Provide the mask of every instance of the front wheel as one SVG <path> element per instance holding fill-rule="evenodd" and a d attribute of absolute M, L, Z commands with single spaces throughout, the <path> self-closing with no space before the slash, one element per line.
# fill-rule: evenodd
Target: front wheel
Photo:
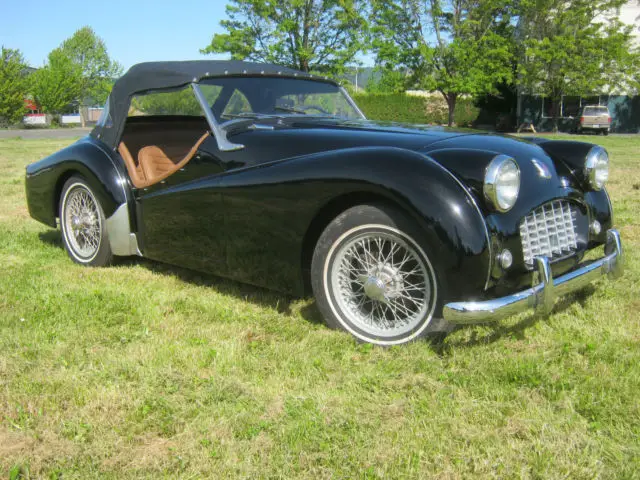
<path fill-rule="evenodd" d="M 107 236 L 105 216 L 102 207 L 88 184 L 82 177 L 73 176 L 65 183 L 61 194 L 59 215 L 63 241 L 67 253 L 74 262 L 85 265 L 94 266 L 106 266 L 112 262 L 113 256 Z"/>
<path fill-rule="evenodd" d="M 435 331 L 442 332 L 450 329 L 442 320 L 433 317 L 440 307 L 441 285 L 427 253 L 427 246 L 417 241 L 421 236 L 415 225 L 401 212 L 385 205 L 361 205 L 346 210 L 329 224 L 317 243 L 312 262 L 312 285 L 318 306 L 329 326 L 347 331 L 359 340 L 380 345 L 392 345 L 405 343 Z"/>

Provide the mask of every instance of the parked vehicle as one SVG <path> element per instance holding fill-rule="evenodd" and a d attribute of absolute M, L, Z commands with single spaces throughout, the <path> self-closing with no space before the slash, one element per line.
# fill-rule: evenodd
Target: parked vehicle
<path fill-rule="evenodd" d="M 605 149 L 588 143 L 537 138 L 528 140 L 436 127 L 432 128 L 368 121 L 344 89 L 334 81 L 273 65 L 238 62 L 200 61 L 143 63 L 133 67 L 116 82 L 100 121 L 89 136 L 26 168 L 27 203 L 32 217 L 54 228 L 59 221 L 66 250 L 73 261 L 86 266 L 108 266 L 116 256 L 137 255 L 297 295 L 313 294 L 328 325 L 345 330 L 360 340 L 383 345 L 402 344 L 434 331 L 447 331 L 454 324 L 493 321 L 530 308 L 548 314 L 557 296 L 579 289 L 602 275 L 622 273 L 621 237 L 613 227 L 612 206 L 605 187 L 610 161 Z M 582 261 L 586 252 L 605 246 L 597 260 Z"/>
<path fill-rule="evenodd" d="M 581 133 L 589 131 L 596 133 L 601 133 L 605 135 L 609 134 L 612 119 L 607 106 L 590 105 L 582 107 L 576 121 L 575 129 L 577 133 Z"/>

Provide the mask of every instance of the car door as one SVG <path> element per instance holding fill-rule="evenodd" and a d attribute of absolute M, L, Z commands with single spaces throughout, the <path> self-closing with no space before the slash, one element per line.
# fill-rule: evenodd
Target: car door
<path fill-rule="evenodd" d="M 218 160 L 207 152 L 207 146 L 203 144 L 189 163 L 181 170 L 172 175 L 167 180 L 137 192 L 138 212 L 142 232 L 144 255 L 150 258 L 169 263 L 212 273 L 226 274 L 226 251 L 223 230 L 224 217 L 219 182 L 220 165 Z"/>
<path fill-rule="evenodd" d="M 132 108 L 139 114 L 148 114 L 147 119 L 137 131 L 132 127 L 128 133 L 126 124 L 123 139 L 130 139 L 132 155 L 138 159 L 138 167 L 145 173 L 147 182 L 151 184 L 135 190 L 137 218 L 143 254 L 149 258 L 189 268 L 215 273 L 224 274 L 226 269 L 226 253 L 222 227 L 224 220 L 218 176 L 223 169 L 219 159 L 210 152 L 215 152 L 215 140 L 209 132 L 208 125 L 201 115 L 202 109 L 193 96 L 191 89 L 187 88 L 173 91 L 148 92 L 132 100 Z M 153 181 L 143 161 L 145 149 L 151 148 L 166 154 L 176 168 L 169 173 L 157 176 L 158 181 Z M 182 138 L 182 145 L 172 145 L 172 138 Z M 181 129 L 186 131 L 184 135 L 175 135 Z"/>

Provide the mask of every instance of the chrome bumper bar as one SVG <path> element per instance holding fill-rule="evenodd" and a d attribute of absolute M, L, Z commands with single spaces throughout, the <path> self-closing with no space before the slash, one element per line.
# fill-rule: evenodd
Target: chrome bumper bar
<path fill-rule="evenodd" d="M 605 256 L 554 279 L 552 275 L 551 266 L 548 257 L 538 256 L 534 258 L 536 269 L 533 275 L 532 287 L 520 292 L 500 298 L 483 301 L 471 302 L 456 302 L 445 304 L 443 311 L 443 318 L 449 322 L 459 324 L 469 324 L 495 321 L 532 308 L 538 313 L 545 315 L 550 313 L 557 297 L 580 289 L 605 274 L 617 279 L 623 272 L 623 252 L 620 235 L 617 230 L 612 229 L 607 231 L 605 250 Z"/>

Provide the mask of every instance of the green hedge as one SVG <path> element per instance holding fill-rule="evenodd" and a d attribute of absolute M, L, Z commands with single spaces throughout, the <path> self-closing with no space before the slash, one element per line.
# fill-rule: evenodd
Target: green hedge
<path fill-rule="evenodd" d="M 423 97 L 407 95 L 403 93 L 397 94 L 356 94 L 354 99 L 368 119 L 423 124 L 446 124 L 448 119 L 448 112 L 446 102 L 438 97 Z M 460 99 L 457 103 L 455 113 L 455 121 L 458 126 L 470 126 L 477 117 L 479 110 L 473 103 L 473 99 Z"/>

